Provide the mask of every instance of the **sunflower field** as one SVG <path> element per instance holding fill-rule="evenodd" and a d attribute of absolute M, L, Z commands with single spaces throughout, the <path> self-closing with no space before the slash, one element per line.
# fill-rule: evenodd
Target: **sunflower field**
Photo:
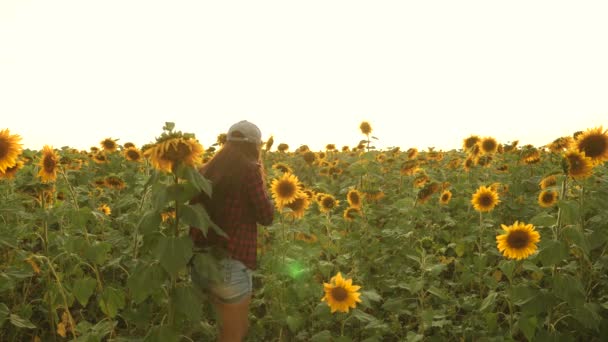
<path fill-rule="evenodd" d="M 501 143 L 491 137 L 463 136 L 462 149 L 447 151 L 392 148 L 376 150 L 369 122 L 360 124 L 362 139 L 356 146 L 327 145 L 324 151 L 311 151 L 305 144 L 295 149 L 268 137 L 262 152 L 268 190 L 276 207 L 274 224 L 258 229 L 258 268 L 254 273 L 254 294 L 250 310 L 249 341 L 605 341 L 608 328 L 608 134 L 601 126 L 558 138 L 544 146 L 518 146 L 517 142 Z M 187 231 L 190 226 L 221 232 L 201 206 L 189 202 L 199 192 L 211 193 L 211 184 L 196 171 L 226 142 L 223 133 L 205 149 L 192 133 L 177 131 L 173 123 L 166 123 L 160 136 L 148 145 L 121 144 L 109 137 L 87 151 L 46 146 L 37 151 L 22 148 L 20 135 L 7 129 L 0 130 L 0 341 L 213 341 L 217 336 L 217 319 L 206 294 L 197 292 L 191 283 L 188 264 L 192 263 L 213 269 L 213 261 L 195 252 Z"/>

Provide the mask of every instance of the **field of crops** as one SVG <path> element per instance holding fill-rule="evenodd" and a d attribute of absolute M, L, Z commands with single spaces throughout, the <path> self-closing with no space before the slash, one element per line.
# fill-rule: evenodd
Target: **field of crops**
<path fill-rule="evenodd" d="M 275 222 L 269 227 L 260 227 L 258 239 L 258 268 L 255 272 L 248 341 L 605 341 L 608 331 L 608 133 L 600 126 L 557 138 L 545 146 L 519 145 L 515 142 L 497 142 L 493 137 L 463 136 L 461 150 L 442 151 L 407 148 L 376 149 L 370 124 L 360 125 L 362 140 L 358 145 L 339 147 L 329 144 L 324 151 L 310 151 L 306 146 L 292 147 L 267 140 L 262 151 L 268 189 L 276 204 Z M 198 253 L 194 259 L 187 228 L 215 229 L 202 207 L 188 202 L 199 191 L 209 192 L 210 184 L 196 170 L 221 147 L 224 135 L 211 142 L 197 141 L 193 134 L 180 132 L 170 122 L 149 145 L 118 144 L 114 136 L 87 151 L 46 146 L 37 151 L 22 148 L 18 133 L 0 129 L 0 342 L 43 341 L 213 341 L 217 335 L 216 318 L 207 296 L 193 289 L 187 266 L 190 261 L 212 267 L 211 261 Z"/>

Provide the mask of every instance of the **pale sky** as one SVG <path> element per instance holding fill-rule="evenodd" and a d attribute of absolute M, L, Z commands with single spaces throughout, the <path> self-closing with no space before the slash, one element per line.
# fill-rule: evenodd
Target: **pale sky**
<path fill-rule="evenodd" d="M 503 144 L 514 140 L 539 146 L 579 130 L 608 124 L 608 1 L 453 1 L 335 1 L 327 0 L 287 1 L 180 1 L 0 0 L 0 128 L 22 136 L 26 148 L 41 149 L 44 144 L 88 149 L 108 137 L 140 145 L 155 141 L 166 121 L 174 121 L 178 130 L 195 134 L 206 148 L 216 140 L 234 122 L 244 119 L 257 123 L 265 139 L 274 134 L 276 144 L 285 142 L 293 149 L 304 143 L 317 151 L 329 143 L 353 146 L 363 137 L 358 127 L 363 120 L 371 122 L 379 149 L 393 146 L 444 149 L 461 148 L 462 140 L 471 134 L 494 137 Z"/>

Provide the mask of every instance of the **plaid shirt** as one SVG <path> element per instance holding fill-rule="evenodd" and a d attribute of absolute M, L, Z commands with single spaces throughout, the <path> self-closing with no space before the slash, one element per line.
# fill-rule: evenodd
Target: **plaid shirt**
<path fill-rule="evenodd" d="M 190 235 L 196 246 L 202 247 L 207 246 L 216 246 L 226 250 L 232 258 L 240 261 L 250 269 L 257 269 L 257 223 L 267 226 L 273 222 L 274 216 L 274 207 L 265 187 L 258 165 L 250 167 L 245 173 L 240 191 L 228 194 L 222 203 L 215 203 L 207 209 L 212 220 L 227 234 L 228 238 L 217 235 L 213 230 L 209 228 L 206 238 L 199 229 L 190 227 Z"/>

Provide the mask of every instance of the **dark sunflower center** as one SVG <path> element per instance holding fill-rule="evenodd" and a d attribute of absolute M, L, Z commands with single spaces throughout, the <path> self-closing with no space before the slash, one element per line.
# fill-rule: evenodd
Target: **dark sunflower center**
<path fill-rule="evenodd" d="M 449 195 L 447 194 L 443 194 L 441 198 L 441 200 L 445 202 L 446 201 L 449 199 Z"/>
<path fill-rule="evenodd" d="M 56 162 L 54 157 L 52 156 L 45 156 L 44 159 L 43 163 L 43 167 L 45 172 L 50 173 L 54 171 L 55 170 Z"/>
<path fill-rule="evenodd" d="M 580 170 L 582 167 L 582 162 L 580 158 L 576 157 L 572 157 L 570 158 L 569 159 L 569 165 L 571 172 L 575 172 L 580 171 Z"/>
<path fill-rule="evenodd" d="M 323 203 L 322 201 L 324 207 L 330 209 L 334 207 L 335 203 L 333 199 L 327 197 L 323 199 Z"/>
<path fill-rule="evenodd" d="M 491 195 L 487 194 L 484 194 L 480 196 L 478 202 L 482 207 L 488 207 L 492 205 L 493 203 L 493 199 Z"/>
<path fill-rule="evenodd" d="M 608 148 L 606 140 L 603 136 L 599 135 L 595 136 L 590 136 L 584 139 L 580 144 L 580 148 L 584 151 L 586 156 L 593 158 L 603 155 Z"/>
<path fill-rule="evenodd" d="M 296 186 L 292 182 L 286 181 L 284 181 L 280 183 L 277 189 L 278 194 L 282 197 L 290 197 L 294 195 L 296 190 Z"/>
<path fill-rule="evenodd" d="M 510 248 L 517 249 L 521 249 L 527 246 L 529 242 L 530 237 L 528 233 L 525 231 L 518 230 L 509 233 L 507 239 L 507 243 Z"/>
<path fill-rule="evenodd" d="M 340 302 L 346 300 L 348 296 L 348 292 L 342 287 L 336 287 L 331 290 L 331 295 L 333 299 Z"/>
<path fill-rule="evenodd" d="M 545 203 L 552 203 L 554 198 L 553 193 L 551 192 L 546 192 L 548 193 L 544 193 L 542 197 L 542 202 Z"/>
<path fill-rule="evenodd" d="M 352 193 L 350 197 L 352 203 L 355 204 L 359 204 L 360 200 L 360 198 L 358 194 L 356 193 Z"/>
<path fill-rule="evenodd" d="M 117 146 L 116 145 L 114 141 L 104 141 L 103 143 L 103 147 L 106 149 L 113 149 Z"/>
<path fill-rule="evenodd" d="M 494 141 L 490 140 L 487 140 L 483 142 L 482 145 L 483 150 L 487 152 L 489 151 L 493 151 L 496 147 L 496 143 Z"/>
<path fill-rule="evenodd" d="M 175 145 L 170 145 L 162 158 L 169 160 L 176 162 L 177 161 L 182 161 L 186 159 L 191 153 L 191 149 L 189 145 L 181 141 L 180 141 Z"/>
<path fill-rule="evenodd" d="M 8 155 L 10 145 L 6 140 L 2 139 L 0 139 L 0 159 L 2 159 L 7 155 Z"/>
<path fill-rule="evenodd" d="M 131 150 L 130 149 L 127 153 L 128 158 L 131 160 L 135 161 L 140 159 L 140 155 L 137 151 Z"/>
<path fill-rule="evenodd" d="M 288 205 L 287 206 L 294 211 L 296 211 L 296 212 L 304 208 L 304 199 L 300 198 L 297 198 L 297 199 Z"/>

